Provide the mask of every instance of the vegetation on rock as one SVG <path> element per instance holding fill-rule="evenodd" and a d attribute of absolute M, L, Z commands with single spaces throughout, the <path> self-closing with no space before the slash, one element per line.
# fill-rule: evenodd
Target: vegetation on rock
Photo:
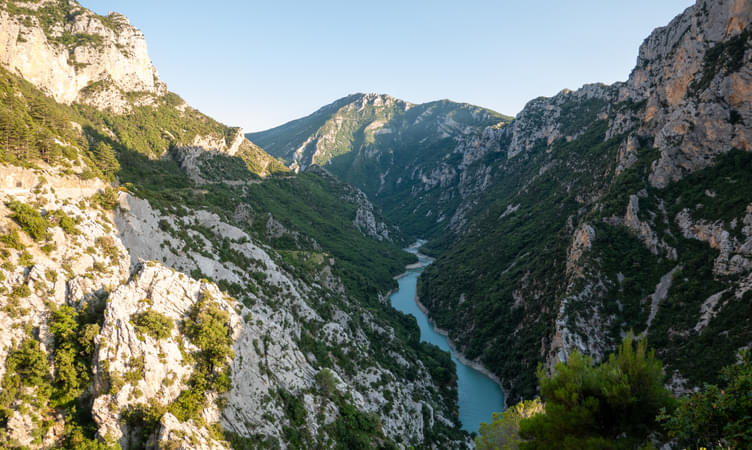
<path fill-rule="evenodd" d="M 133 325 L 138 332 L 148 335 L 155 339 L 163 339 L 169 337 L 174 327 L 174 321 L 167 316 L 150 309 L 146 311 L 134 314 L 132 320 Z"/>

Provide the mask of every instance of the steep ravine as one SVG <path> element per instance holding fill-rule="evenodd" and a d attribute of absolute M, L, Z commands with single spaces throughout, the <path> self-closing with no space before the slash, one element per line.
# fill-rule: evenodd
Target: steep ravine
<path fill-rule="evenodd" d="M 473 106 L 442 102 L 414 105 L 387 120 L 360 122 L 367 134 L 340 134 L 326 120 L 351 116 L 346 107 L 362 97 L 346 98 L 310 116 L 256 135 L 292 149 L 315 138 L 317 155 L 327 155 L 326 169 L 361 188 L 410 238 L 428 237 L 424 251 L 437 259 L 421 276 L 419 293 L 434 320 L 469 358 L 480 361 L 503 381 L 511 402 L 537 395 L 536 367 L 541 363 L 549 370 L 575 348 L 599 360 L 614 349 L 628 330 L 646 334 L 667 368 L 674 391 L 681 392 L 715 380 L 719 369 L 732 362 L 737 351 L 752 344 L 750 236 L 747 224 L 752 198 L 749 177 L 752 136 L 752 4 L 747 0 L 698 0 L 666 25 L 653 31 L 641 45 L 637 63 L 626 81 L 607 85 L 597 83 L 531 100 L 513 120 Z"/>

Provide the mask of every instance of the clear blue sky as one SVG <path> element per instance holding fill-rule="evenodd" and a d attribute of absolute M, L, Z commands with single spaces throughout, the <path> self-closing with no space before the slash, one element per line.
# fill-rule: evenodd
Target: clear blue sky
<path fill-rule="evenodd" d="M 586 83 L 626 80 L 635 63 L 639 45 L 655 26 L 662 26 L 694 2 L 690 0 L 514 0 L 384 0 L 365 2 L 356 0 L 316 1 L 265 0 L 209 1 L 163 0 L 81 0 L 82 4 L 103 15 L 112 10 L 125 14 L 146 36 L 152 60 L 171 90 L 185 98 L 190 104 L 222 122 L 251 131 L 262 130 L 308 114 L 336 99 L 355 92 L 386 93 L 416 103 L 445 98 L 484 106 L 509 115 L 516 115 L 528 100 L 542 95 L 550 96 L 565 88 L 575 89 Z"/>

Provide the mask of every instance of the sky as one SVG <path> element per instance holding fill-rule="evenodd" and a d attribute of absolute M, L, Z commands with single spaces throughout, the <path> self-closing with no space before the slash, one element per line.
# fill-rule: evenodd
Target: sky
<path fill-rule="evenodd" d="M 151 58 L 168 87 L 194 107 L 224 123 L 251 131 L 267 129 L 306 115 L 339 98 L 358 92 L 385 93 L 415 103 L 447 98 L 486 107 L 507 115 L 516 115 L 531 98 L 553 95 L 565 88 L 576 89 L 586 83 L 625 81 L 635 64 L 640 44 L 654 28 L 664 25 L 691 4 L 692 0 L 513 0 L 381 0 L 377 1 L 341 0 L 296 1 L 284 0 L 80 0 L 81 4 L 102 15 L 114 10 L 123 14 L 145 34 Z"/>

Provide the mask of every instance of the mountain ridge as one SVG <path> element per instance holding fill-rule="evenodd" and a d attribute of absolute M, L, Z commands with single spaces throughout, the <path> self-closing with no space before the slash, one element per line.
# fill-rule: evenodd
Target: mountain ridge
<path fill-rule="evenodd" d="M 451 218 L 454 206 L 463 193 L 456 191 L 440 198 L 439 187 L 446 182 L 449 170 L 455 178 L 454 169 L 445 163 L 463 137 L 479 134 L 486 126 L 495 129 L 512 119 L 507 116 L 471 104 L 440 100 L 416 105 L 399 100 L 387 95 L 356 94 L 338 100 L 313 114 L 265 132 L 247 134 L 249 138 L 265 148 L 273 155 L 285 159 L 293 170 L 300 170 L 313 161 L 347 182 L 363 190 L 410 239 L 427 238 L 443 229 L 443 225 L 437 227 L 433 219 L 439 217 Z M 417 197 L 432 196 L 441 206 L 437 209 L 427 208 Z M 377 111 L 362 115 L 357 115 L 369 101 L 379 103 Z M 410 192 L 414 178 L 426 186 L 419 191 Z M 375 169 L 377 175 L 370 176 Z"/>
<path fill-rule="evenodd" d="M 133 91 L 100 67 L 130 74 L 141 64 L 119 52 L 116 29 L 120 23 L 142 44 L 142 35 L 114 16 L 97 16 L 71 0 L 48 0 L 34 3 L 11 1 L 0 4 L 0 18 L 13 26 L 0 31 L 14 55 L 37 52 L 36 68 L 65 76 L 70 85 L 56 94 L 49 79 L 28 80 L 19 75 L 13 59 L 0 67 L 0 285 L 0 446 L 39 448 L 223 448 L 329 446 L 359 447 L 421 445 L 470 446 L 469 436 L 458 427 L 456 385 L 449 356 L 419 342 L 417 324 L 392 309 L 384 295 L 396 285 L 393 276 L 414 260 L 397 245 L 403 237 L 359 191 L 315 169 L 296 175 L 243 136 L 241 130 L 216 122 L 168 91 Z M 35 39 L 18 39 L 18 29 Z"/>
<path fill-rule="evenodd" d="M 367 145 L 356 144 L 328 162 L 327 170 L 362 189 L 408 236 L 429 238 L 424 250 L 437 259 L 422 275 L 418 293 L 436 321 L 471 359 L 479 360 L 504 381 L 513 401 L 517 396 L 531 397 L 535 391 L 535 366 L 542 362 L 549 370 L 575 348 L 598 359 L 613 350 L 626 329 L 646 332 L 669 368 L 676 391 L 703 383 L 752 338 L 727 318 L 736 313 L 742 316 L 750 271 L 745 207 L 752 199 L 734 191 L 715 175 L 746 187 L 743 175 L 752 131 L 750 42 L 752 6 L 745 0 L 698 1 L 663 27 L 657 28 L 642 43 L 635 67 L 626 81 L 608 85 L 597 83 L 531 100 L 514 119 L 483 127 L 420 150 L 418 138 L 401 147 L 388 140 L 377 140 Z M 679 334 L 698 350 L 714 339 L 714 332 L 735 334 L 716 354 L 695 358 L 680 350 Z M 620 262 L 611 251 L 616 248 L 632 256 Z M 644 261 L 645 267 L 623 267 L 623 261 Z M 707 197 L 697 194 L 691 183 L 705 185 Z M 427 136 L 409 124 L 402 132 Z M 677 311 L 678 319 L 672 324 L 668 311 Z M 710 200 L 731 209 L 708 206 Z"/>

